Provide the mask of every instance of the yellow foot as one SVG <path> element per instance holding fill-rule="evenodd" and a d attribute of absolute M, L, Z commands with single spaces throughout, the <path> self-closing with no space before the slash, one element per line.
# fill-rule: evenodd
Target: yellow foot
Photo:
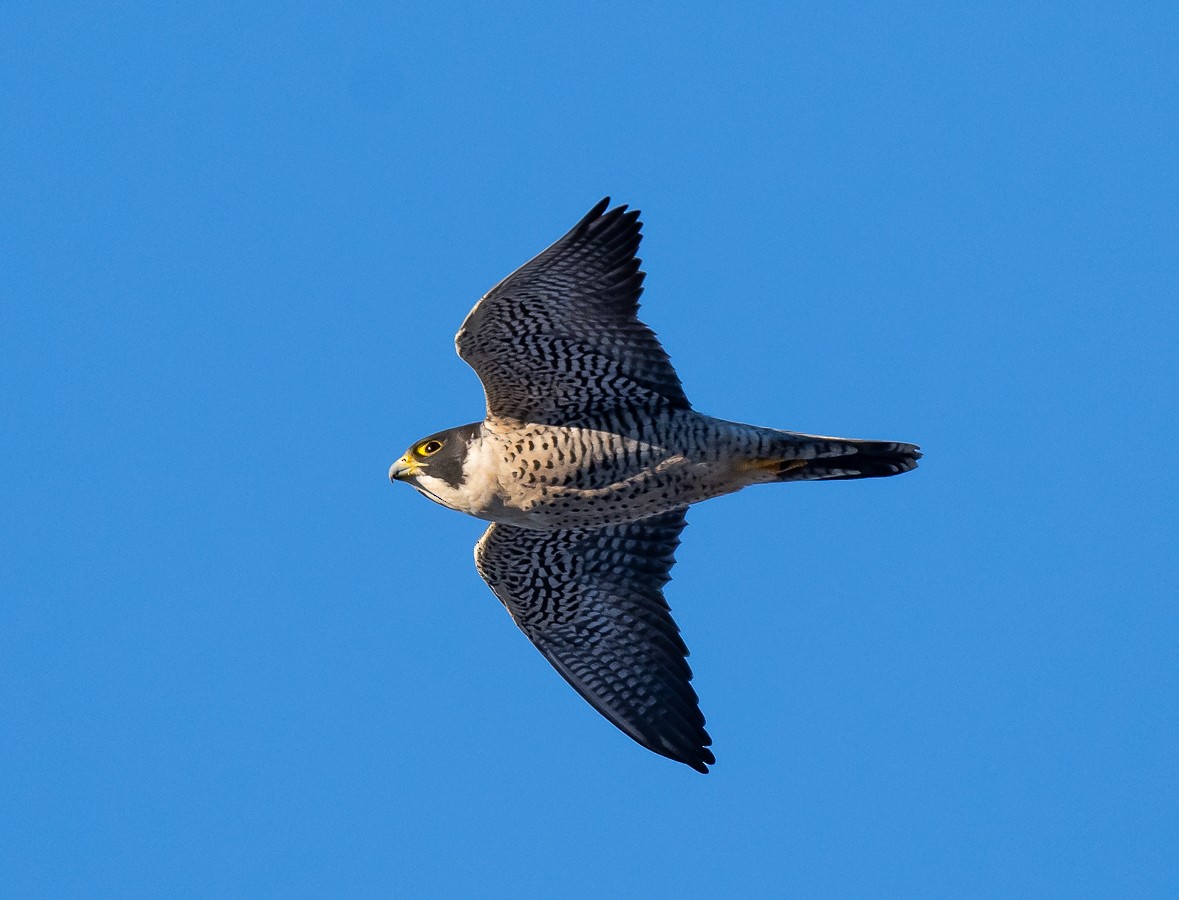
<path fill-rule="evenodd" d="M 745 461 L 741 465 L 741 470 L 749 472 L 766 472 L 780 477 L 791 471 L 805 467 L 808 461 L 800 459 L 792 460 L 783 460 L 779 458 L 757 458 Z"/>

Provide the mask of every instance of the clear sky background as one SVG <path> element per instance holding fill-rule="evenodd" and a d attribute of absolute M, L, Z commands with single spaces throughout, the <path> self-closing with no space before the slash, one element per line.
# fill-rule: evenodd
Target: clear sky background
<path fill-rule="evenodd" d="M 1179 16 L 1174 3 L 792 4 L 463 4 L 9 4 L 0 38 L 0 888 L 7 897 L 997 897 L 1173 897 L 1179 895 L 1177 391 Z M 452 336 L 478 295 L 561 234 L 604 194 L 644 210 L 645 318 L 661 336 L 696 407 L 716 416 L 797 430 L 918 442 L 927 454 L 919 471 L 896 479 L 760 488 L 694 508 L 668 595 L 688 644 L 719 763 L 704 777 L 635 746 L 579 700 L 513 626 L 471 565 L 481 525 L 386 481 L 387 466 L 418 436 L 482 417 L 479 381 L 453 353 Z"/>

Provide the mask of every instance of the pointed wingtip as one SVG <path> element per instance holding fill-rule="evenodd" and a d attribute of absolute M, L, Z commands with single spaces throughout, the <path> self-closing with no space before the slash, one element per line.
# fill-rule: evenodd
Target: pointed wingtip
<path fill-rule="evenodd" d="M 600 219 L 602 218 L 610 203 L 611 198 L 606 196 L 596 203 L 577 223 L 566 237 L 583 234 Z"/>
<path fill-rule="evenodd" d="M 638 219 L 640 215 L 639 210 L 631 210 L 625 203 L 610 209 L 611 198 L 608 194 L 592 207 L 573 228 L 567 237 L 574 235 L 584 235 L 591 229 L 608 228 L 621 221 L 633 225 L 638 229 L 642 229 Z"/>
<path fill-rule="evenodd" d="M 710 774 L 709 765 L 715 765 L 715 758 L 713 754 L 705 748 L 702 752 L 700 759 L 683 759 L 681 761 L 700 774 Z"/>

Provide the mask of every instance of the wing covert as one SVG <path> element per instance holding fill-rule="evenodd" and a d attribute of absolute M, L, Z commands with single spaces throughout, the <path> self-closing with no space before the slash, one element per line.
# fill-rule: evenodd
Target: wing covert
<path fill-rule="evenodd" d="M 636 254 L 641 239 L 639 213 L 622 205 L 606 212 L 610 198 L 604 198 L 562 238 L 494 286 L 473 308 L 455 337 L 458 353 L 478 374 L 485 390 L 488 416 L 559 425 L 594 427 L 620 409 L 691 408 L 674 369 L 654 333 L 636 317 L 644 276 Z"/>
<path fill-rule="evenodd" d="M 632 523 L 604 527 L 544 532 L 497 523 L 490 526 L 476 547 L 476 568 L 521 629 L 564 678 L 602 715 L 642 746 L 703 772 L 715 761 L 686 660 L 688 653 L 662 593 L 686 519 L 682 509 Z"/>

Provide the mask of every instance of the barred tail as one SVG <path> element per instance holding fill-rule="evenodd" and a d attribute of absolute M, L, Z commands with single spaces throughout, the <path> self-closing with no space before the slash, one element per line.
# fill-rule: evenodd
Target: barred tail
<path fill-rule="evenodd" d="M 750 461 L 750 466 L 770 475 L 769 481 L 842 480 L 896 475 L 915 469 L 922 454 L 915 444 L 836 438 L 780 432 L 773 437 L 771 455 Z"/>

